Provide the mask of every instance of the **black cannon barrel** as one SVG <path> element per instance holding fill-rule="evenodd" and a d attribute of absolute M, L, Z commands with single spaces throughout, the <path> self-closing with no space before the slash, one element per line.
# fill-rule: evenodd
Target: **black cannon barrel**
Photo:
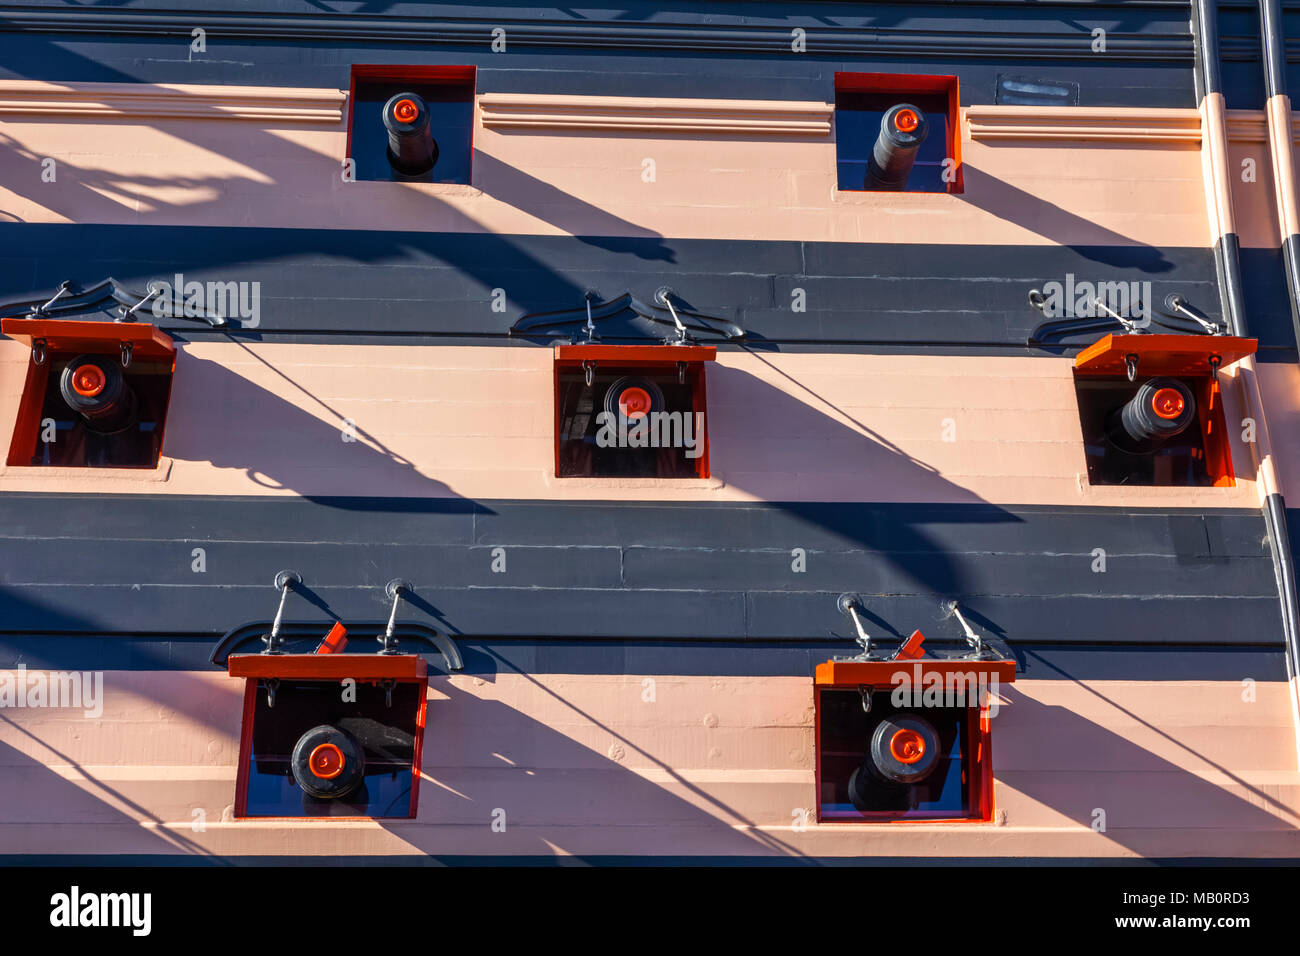
<path fill-rule="evenodd" d="M 105 356 L 91 355 L 79 355 L 69 362 L 60 376 L 60 393 L 65 403 L 94 431 L 111 432 L 126 427 L 134 418 L 137 404 L 135 394 L 126 382 L 119 363 Z"/>
<path fill-rule="evenodd" d="M 1192 391 L 1184 382 L 1173 378 L 1154 378 L 1142 384 L 1132 399 L 1112 416 L 1111 425 L 1112 434 L 1121 438 L 1121 444 L 1132 443 L 1132 446 L 1149 446 L 1179 435 L 1190 426 L 1196 415 L 1196 405 Z"/>
<path fill-rule="evenodd" d="M 417 94 L 406 92 L 393 95 L 385 104 L 383 110 L 383 121 L 388 134 L 388 159 L 395 171 L 404 176 L 419 176 L 430 171 L 437 162 L 438 148 L 430 130 L 429 112 L 425 101 Z"/>
<path fill-rule="evenodd" d="M 927 136 L 929 127 L 923 112 L 917 107 L 904 103 L 891 107 L 882 119 L 880 132 L 870 156 L 866 178 L 866 189 L 903 191 L 911 172 L 917 153 Z"/>

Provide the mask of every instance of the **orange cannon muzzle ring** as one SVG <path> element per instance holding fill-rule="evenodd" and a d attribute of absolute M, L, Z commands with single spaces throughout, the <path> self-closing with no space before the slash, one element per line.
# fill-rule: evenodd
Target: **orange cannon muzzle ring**
<path fill-rule="evenodd" d="M 323 743 L 314 748 L 308 759 L 308 766 L 314 776 L 327 780 L 333 779 L 341 775 L 346 765 L 346 760 L 342 751 L 339 747 L 331 743 Z"/>
<path fill-rule="evenodd" d="M 629 420 L 635 420 L 643 417 L 652 409 L 652 400 L 650 394 L 643 388 L 632 386 L 623 390 L 618 397 L 618 404 L 620 412 Z"/>
<path fill-rule="evenodd" d="M 419 108 L 413 100 L 409 99 L 401 99 L 393 106 L 393 115 L 399 122 L 406 123 L 414 122 L 419 117 Z"/>
<path fill-rule="evenodd" d="M 93 364 L 85 364 L 75 370 L 71 382 L 73 390 L 79 395 L 87 397 L 95 397 L 103 392 L 107 383 L 107 377 L 102 369 Z"/>
<path fill-rule="evenodd" d="M 1176 388 L 1161 388 L 1155 392 L 1151 400 L 1152 411 L 1162 419 L 1171 420 L 1178 418 L 1183 412 L 1186 407 L 1186 402 L 1183 396 Z"/>
<path fill-rule="evenodd" d="M 910 765 L 918 762 L 924 757 L 926 750 L 926 744 L 923 735 L 914 730 L 905 728 L 896 731 L 891 738 L 889 746 L 891 755 L 901 763 Z"/>
<path fill-rule="evenodd" d="M 900 132 L 910 133 L 916 130 L 919 125 L 919 117 L 912 109 L 902 109 L 895 116 L 895 125 Z"/>

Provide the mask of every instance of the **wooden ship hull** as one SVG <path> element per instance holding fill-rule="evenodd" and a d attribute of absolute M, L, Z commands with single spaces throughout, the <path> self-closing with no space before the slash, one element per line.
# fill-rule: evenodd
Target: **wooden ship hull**
<path fill-rule="evenodd" d="M 0 472 L 0 859 L 22 861 L 509 861 L 552 857 L 648 861 L 1279 859 L 1299 858 L 1294 556 L 1287 534 L 1300 498 L 1300 371 L 1287 270 L 1295 224 L 1292 112 L 1260 54 L 1261 19 L 1252 5 L 1152 4 L 719 4 L 717 10 L 585 20 L 556 7 L 514 11 L 501 23 L 470 8 L 323 15 L 306 4 L 211 4 L 182 16 L 144 2 L 111 11 L 5 4 L 0 55 L 0 429 L 9 450 Z M 298 793 L 290 757 L 259 737 L 296 714 L 295 692 L 341 681 L 320 645 L 336 623 L 378 721 L 407 706 L 391 689 L 416 687 L 400 755 L 364 807 Z M 939 673 L 948 661 L 998 684 L 989 698 L 947 710 L 944 788 L 875 804 L 849 778 L 871 746 L 841 741 L 884 715 L 897 673 Z M 577 438 L 593 390 L 615 375 L 650 377 L 707 422 L 698 456 L 621 470 Z M 1121 473 L 1090 425 L 1096 389 L 1124 392 L 1126 357 L 1140 354 L 1134 388 L 1158 371 L 1193 383 L 1201 444 L 1171 465 Z M 152 459 L 115 463 L 77 445 L 78 417 L 52 412 L 59 372 L 85 352 L 120 362 L 127 376 L 158 377 Z M 876 99 L 914 97 L 940 150 L 934 189 L 871 190 L 858 114 L 880 123 Z M 389 175 L 379 113 L 409 86 L 440 125 L 431 175 Z M 1092 305 L 1103 284 L 1128 296 L 1115 321 Z"/>

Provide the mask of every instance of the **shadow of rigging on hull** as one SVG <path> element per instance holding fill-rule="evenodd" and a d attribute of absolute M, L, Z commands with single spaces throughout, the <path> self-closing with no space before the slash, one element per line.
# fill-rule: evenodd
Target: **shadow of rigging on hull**
<path fill-rule="evenodd" d="M 620 678 L 627 702 L 611 699 L 608 681 L 527 675 L 489 650 L 475 651 L 475 674 L 446 676 L 435 666 L 431 676 L 417 820 L 377 819 L 395 840 L 370 851 L 401 853 L 413 848 L 429 856 L 651 856 L 670 852 L 686 856 L 804 856 L 784 835 L 794 808 L 806 806 L 812 779 L 750 782 L 742 771 L 728 781 L 717 760 L 741 764 L 734 752 L 746 746 L 753 730 L 696 723 L 688 729 L 665 717 L 661 733 L 637 719 L 621 731 L 592 709 L 613 706 L 619 717 L 647 706 L 641 677 Z M 110 673 L 103 721 L 70 738 L 90 737 L 75 755 L 54 743 L 49 711 L 30 729 L 22 718 L 37 712 L 0 710 L 0 765 L 5 766 L 0 834 L 0 855 L 63 853 L 128 857 L 150 854 L 230 864 L 258 850 L 268 830 L 255 819 L 231 823 L 244 681 L 220 676 L 213 682 L 183 670 Z M 101 768 L 118 764 L 154 771 L 119 782 Z M 702 753 L 714 744 L 708 768 L 666 753 Z M 200 774 L 185 744 L 208 741 Z M 809 731 L 794 717 L 784 732 L 805 736 Z M 167 770 L 172 763 L 191 769 L 186 775 Z"/>
<path fill-rule="evenodd" d="M 667 720 L 660 735 L 636 720 L 640 741 L 616 729 L 566 694 L 562 677 L 543 682 L 496 658 L 504 666 L 489 688 L 480 677 L 431 678 L 417 821 L 379 820 L 380 824 L 409 846 L 429 855 L 650 856 L 668 853 L 706 856 L 803 855 L 779 834 L 791 825 L 791 810 L 811 800 L 812 779 L 795 784 L 773 781 L 739 787 L 747 805 L 723 799 L 720 793 L 735 793 L 746 774 L 711 789 L 691 780 L 691 773 L 650 751 L 657 744 L 678 753 L 704 751 L 720 731 L 699 724 L 687 729 Z M 640 677 L 621 680 L 627 702 L 612 703 L 608 685 L 582 684 L 599 701 L 613 704 L 622 716 L 645 705 Z M 714 762 L 704 775 L 709 779 L 726 778 Z"/>
<path fill-rule="evenodd" d="M 1176 267 L 1159 248 L 1136 242 L 1132 239 L 1067 210 L 1056 204 L 989 174 L 967 162 L 961 165 L 966 190 L 958 198 L 998 218 L 1035 232 L 1054 243 L 1066 246 L 1085 258 L 1117 269 L 1136 270 L 1145 273 L 1162 273 L 1171 271 Z M 1089 236 L 1087 244 L 1077 240 L 1080 234 Z M 1084 145 L 1074 149 L 1087 149 Z"/>
<path fill-rule="evenodd" d="M 633 255 L 641 259 L 675 264 L 676 251 L 665 244 L 661 234 L 637 225 L 583 200 L 490 155 L 475 148 L 473 161 L 475 186 L 496 199 L 553 225 L 579 242 L 612 252 Z"/>
<path fill-rule="evenodd" d="M 990 590 L 983 566 L 1010 548 L 998 526 L 1024 524 L 1025 518 L 987 501 L 872 428 L 842 398 L 846 382 L 809 385 L 770 365 L 757 374 L 721 363 L 711 370 L 709 422 L 713 474 L 741 494 L 713 504 L 703 495 L 659 502 L 583 501 L 581 487 L 561 500 L 547 500 L 543 477 L 552 466 L 548 446 L 534 442 L 536 461 L 521 463 L 519 499 L 494 504 L 463 497 L 429 474 L 449 465 L 436 457 L 436 435 L 404 437 L 399 448 L 356 425 L 357 442 L 346 442 L 343 412 L 245 347 L 250 361 L 230 367 L 182 350 L 177 371 L 187 386 L 173 396 L 165 454 L 174 459 L 172 492 L 156 499 L 125 495 L 113 508 L 118 519 L 138 514 L 148 536 L 108 526 L 85 500 L 40 497 L 29 507 L 12 499 L 5 510 L 28 524 L 24 534 L 44 537 L 50 521 L 73 521 L 83 547 L 121 556 L 117 564 L 55 567 L 59 549 L 48 541 L 40 565 L 15 559 L 7 579 L 70 608 L 88 608 L 99 628 L 194 633 L 226 629 L 253 618 L 245 604 L 262 599 L 275 572 L 289 566 L 301 572 L 322 603 L 344 617 L 370 619 L 389 609 L 380 589 L 393 576 L 414 581 L 410 610 L 450 635 L 544 638 L 588 634 L 613 638 L 852 639 L 852 625 L 835 607 L 839 592 L 862 594 L 873 628 L 900 637 L 943 618 L 941 601 L 957 597 L 974 614 Z M 181 467 L 188 460 L 246 472 L 263 488 L 293 494 L 222 499 L 220 477 Z M 491 550 L 517 548 L 529 555 L 510 578 L 492 572 Z M 191 574 L 192 548 L 222 549 L 203 574 Z M 781 549 L 804 549 L 814 574 L 794 574 Z M 369 526 L 333 514 L 340 510 L 374 515 Z M 20 552 L 22 540 L 0 538 L 0 554 Z M 154 565 L 164 554 L 181 556 L 163 572 Z M 155 570 L 142 578 L 129 565 L 142 562 Z M 663 511 L 647 524 L 649 507 Z"/>
<path fill-rule="evenodd" d="M 1253 745 L 1242 757 L 1240 745 L 1208 715 L 1194 721 L 1197 737 L 1219 746 L 1218 756 L 1202 752 L 1185 742 L 1190 725 L 1161 727 L 1085 681 L 1071 680 L 1084 694 L 1081 702 L 1072 694 L 1061 705 L 1044 703 L 1013 686 L 1000 692 L 1006 706 L 993 721 L 995 775 L 999 784 L 998 807 L 1008 811 L 1007 826 L 1055 828 L 1061 836 L 1094 830 L 1093 839 L 1118 846 L 1143 858 L 1265 857 L 1265 846 L 1284 859 L 1300 855 L 1300 814 L 1298 808 L 1248 780 L 1222 762 L 1230 753 L 1256 773 L 1293 770 L 1294 762 L 1288 711 L 1282 708 L 1276 752 L 1261 758 Z M 1216 700 L 1227 706 L 1263 707 L 1262 703 L 1241 704 L 1241 684 L 1232 680 L 1181 690 L 1199 705 L 1189 710 L 1186 702 L 1160 711 L 1177 721 Z M 1049 681 L 1039 686 L 1058 690 L 1065 681 Z M 1081 856 L 1073 843 L 1059 855 Z M 1104 715 L 1106 726 L 1084 714 Z M 1248 846 L 1242 839 L 1255 835 Z"/>
<path fill-rule="evenodd" d="M 144 856 L 183 854 L 219 861 L 217 853 L 185 832 L 204 832 L 209 823 L 220 824 L 225 803 L 205 807 L 206 801 L 182 800 L 184 817 L 166 820 L 158 804 L 147 798 L 150 781 L 131 776 L 116 780 L 100 766 L 88 766 L 53 746 L 47 717 L 40 718 L 43 733 L 28 729 L 16 715 L 0 707 L 0 759 L 4 780 L 3 818 L 0 822 L 0 856 L 38 854 L 99 854 L 115 858 Z M 160 773 L 151 783 L 160 797 L 173 789 L 175 780 L 162 765 L 152 767 Z M 4 833 L 12 828 L 23 831 L 17 839 Z"/>
<path fill-rule="evenodd" d="M 815 583 L 801 583 L 801 575 L 774 576 L 765 586 L 780 590 L 815 587 L 827 591 L 847 591 L 880 597 L 877 611 L 904 595 L 924 596 L 938 612 L 941 598 L 967 595 L 972 585 L 958 551 L 970 550 L 943 538 L 953 527 L 1022 524 L 1023 519 L 945 477 L 939 468 L 917 457 L 860 419 L 861 412 L 843 405 L 824 375 L 796 378 L 755 351 L 745 350 L 763 366 L 763 377 L 723 363 L 709 369 L 709 441 L 712 474 L 756 500 L 767 502 L 795 520 L 786 547 L 798 545 L 799 523 L 817 527 L 812 537 L 822 542 Z M 834 634 L 853 636 L 831 600 L 827 601 L 824 620 L 834 623 Z M 900 639 L 922 623 L 909 620 L 876 621 Z"/>
<path fill-rule="evenodd" d="M 247 376 L 243 369 L 204 359 L 184 349 L 177 352 L 177 377 L 185 386 L 172 391 L 164 456 L 181 461 L 207 461 L 217 468 L 242 470 L 256 485 L 269 490 L 287 490 L 309 499 L 354 497 L 362 490 L 367 497 L 382 496 L 460 498 L 444 483 L 420 473 L 412 463 L 366 429 L 364 421 L 351 419 L 244 343 L 233 339 L 249 359 Z M 258 379 L 279 386 L 275 392 L 258 384 Z"/>
<path fill-rule="evenodd" d="M 168 764 L 221 763 L 238 736 L 220 733 L 225 710 L 239 711 L 239 694 L 213 694 L 211 686 L 180 671 L 163 691 L 143 673 L 104 672 L 97 652 L 94 669 L 64 659 L 57 667 L 13 653 L 0 632 L 0 670 L 8 687 L 0 699 L 0 857 L 93 854 L 116 857 L 182 855 L 221 860 L 196 834 L 220 823 L 232 799 L 208 800 L 211 791 L 178 795 Z M 7 586 L 0 586 L 0 622 L 38 616 L 48 628 L 68 631 L 88 628 L 91 623 L 39 605 Z M 203 755 L 165 755 L 154 733 L 158 719 L 169 716 L 208 744 Z M 142 779 L 136 770 L 145 752 L 150 755 L 155 776 Z M 210 775 L 200 774 L 198 788 L 210 786 Z M 114 776 L 113 765 L 129 768 L 122 776 Z M 38 699 L 35 688 L 40 680 L 46 689 Z M 83 679 L 74 686 L 69 679 L 75 673 Z M 98 677 L 93 695 L 87 681 Z"/>
<path fill-rule="evenodd" d="M 264 288 L 261 323 L 245 329 L 237 318 L 230 319 L 231 332 L 253 340 L 281 328 L 302 334 L 341 329 L 277 323 L 277 317 L 311 315 L 314 301 L 331 296 L 353 298 L 356 286 L 346 265 L 446 267 L 474 281 L 486 311 L 497 289 L 506 288 L 510 301 L 528 313 L 583 299 L 586 289 L 500 232 L 491 231 L 442 197 L 398 184 L 365 208 L 369 216 L 350 227 L 326 215 L 320 226 L 277 230 L 294 237 L 293 249 L 327 263 L 314 271 L 301 267 L 269 275 L 264 264 L 270 255 L 257 238 L 187 247 L 197 228 L 233 226 L 227 211 L 234 200 L 246 207 L 250 226 L 262 210 L 282 207 L 291 184 L 274 177 L 275 170 L 317 181 L 327 194 L 360 186 L 340 181 L 340 159 L 290 142 L 267 130 L 244 124 L 239 142 L 248 155 L 283 157 L 283 167 L 221 176 L 109 172 L 59 156 L 57 180 L 51 184 L 33 176 L 34 189 L 24 192 L 18 180 L 5 184 L 16 194 L 65 222 L 86 225 L 127 223 L 176 232 L 154 248 L 136 247 L 134 260 L 113 256 L 123 283 L 139 289 L 179 271 L 192 281 L 260 281 Z M 619 254 L 671 264 L 677 254 L 655 234 L 477 151 L 475 185 L 491 195 L 498 188 L 508 197 L 502 201 L 564 229 L 581 227 L 598 235 L 574 239 Z M 226 123 L 207 123 L 201 113 L 182 122 L 185 142 L 212 155 L 228 155 L 232 145 Z M 34 256 L 35 270 L 23 269 L 21 294 L 59 285 L 76 264 Z M 390 274 L 390 298 L 375 304 L 393 313 L 392 304 L 406 300 L 427 304 L 427 286 L 404 286 L 405 277 L 419 273 L 408 268 Z M 0 145 L 38 170 L 43 159 L 10 134 L 0 132 Z M 464 335 L 482 335 L 484 323 L 477 312 L 465 316 Z M 409 225 L 403 230 L 375 229 L 389 210 Z M 417 316 L 409 322 L 390 323 L 384 332 L 420 333 Z M 41 125 L 69 123 L 66 117 L 24 117 L 24 121 Z M 165 320 L 161 326 L 169 330 L 203 332 L 185 323 Z M 25 221 L 15 210 L 0 210 L 0 220 Z M 311 206 L 295 208 L 294 215 L 310 219 Z M 213 106 L 206 111 L 212 119 L 229 118 Z M 132 83 L 142 96 L 150 90 L 150 84 Z M 342 331 L 366 332 L 369 321 Z M 542 192 L 540 196 L 526 197 L 528 188 Z M 166 198 L 179 193 L 186 202 Z M 184 95 L 169 87 L 167 96 Z"/>

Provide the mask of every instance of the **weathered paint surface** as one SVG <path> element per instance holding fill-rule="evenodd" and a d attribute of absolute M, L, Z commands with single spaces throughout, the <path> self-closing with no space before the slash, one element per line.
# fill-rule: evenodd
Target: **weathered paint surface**
<path fill-rule="evenodd" d="M 684 52 L 665 60 L 633 8 L 623 22 L 575 23 L 571 11 L 519 11 L 509 59 L 473 50 L 431 11 L 321 17 L 336 46 L 322 56 L 287 2 L 270 17 L 217 3 L 235 33 L 197 59 L 135 8 L 117 11 L 117 37 L 82 32 L 98 11 L 36 12 L 0 27 L 0 111 L 9 152 L 0 161 L 0 297 L 35 296 L 64 281 L 187 279 L 262 283 L 262 316 L 227 333 L 166 319 L 181 344 L 162 466 L 154 472 L 0 469 L 0 664 L 103 670 L 104 713 L 94 720 L 67 709 L 0 709 L 0 854 L 123 854 L 211 856 L 619 855 L 871 857 L 1300 857 L 1294 716 L 1257 477 L 1273 469 L 1294 504 L 1299 388 L 1258 99 L 1236 9 L 1224 11 L 1229 169 L 1257 168 L 1232 186 L 1253 332 L 1261 338 L 1260 410 L 1235 369 L 1223 374 L 1234 487 L 1169 489 L 1088 485 L 1068 349 L 1029 349 L 1028 290 L 1054 280 L 1149 282 L 1154 303 L 1175 291 L 1214 316 L 1219 304 L 1184 12 L 1151 7 L 1116 31 L 1115 57 L 1080 58 L 1079 10 L 999 8 L 990 16 L 904 5 L 832 29 L 819 4 L 795 16 L 666 14 Z M 419 819 L 397 823 L 232 821 L 241 686 L 201 660 L 225 630 L 271 617 L 272 574 L 299 566 L 311 597 L 291 617 L 382 620 L 384 580 L 408 576 L 419 595 L 402 613 L 459 637 L 468 671 L 432 678 Z M 961 640 L 940 602 L 953 597 L 1022 658 L 994 728 L 995 819 L 991 824 L 815 825 L 807 813 L 815 804 L 811 664 L 853 646 L 834 599 L 845 590 L 865 595 L 875 633 Z M 724 347 L 708 371 L 710 480 L 557 480 L 552 471 L 551 350 L 505 334 L 523 313 L 579 308 L 585 289 L 647 298 L 660 284 L 752 333 L 747 347 Z M 343 183 L 349 50 L 368 29 L 367 62 L 479 65 L 471 186 Z M 959 74 L 964 192 L 903 197 L 836 191 L 833 72 L 882 70 Z M 1028 107 L 999 102 L 1004 72 L 1078 85 L 1076 106 Z M 0 342 L 0 437 L 12 426 L 28 352 Z M 1009 61 L 1002 40 L 1030 32 L 1044 43 L 1041 58 Z M 1246 420 L 1266 415 L 1276 446 L 1262 464 Z M 816 39 L 805 58 L 784 52 L 792 23 Z M 410 31 L 416 45 L 377 39 L 372 21 Z M 598 39 L 600 52 L 565 45 L 576 30 Z M 558 109 L 579 117 L 564 131 L 542 125 Z M 940 45 L 958 36 L 967 54 L 955 63 Z M 42 181 L 42 158 L 55 159 L 58 181 Z M 510 571 L 490 569 L 504 547 Z"/>
<path fill-rule="evenodd" d="M 217 673 L 108 672 L 103 720 L 85 720 L 77 710 L 10 711 L 0 729 L 0 786 L 6 810 L 0 825 L 0 852 L 311 856 L 424 853 L 438 855 L 599 854 L 878 856 L 1296 856 L 1300 799 L 1289 738 L 1291 721 L 1286 682 L 1260 682 L 1250 703 L 1238 681 L 1020 681 L 1007 689 L 994 726 L 996 824 L 818 825 L 800 815 L 814 803 L 812 685 L 808 678 L 734 679 L 656 675 L 613 677 L 507 674 L 432 679 L 418 820 L 369 823 L 234 821 L 231 817 L 242 682 Z M 497 810 L 504 811 L 504 833 L 491 827 Z"/>

